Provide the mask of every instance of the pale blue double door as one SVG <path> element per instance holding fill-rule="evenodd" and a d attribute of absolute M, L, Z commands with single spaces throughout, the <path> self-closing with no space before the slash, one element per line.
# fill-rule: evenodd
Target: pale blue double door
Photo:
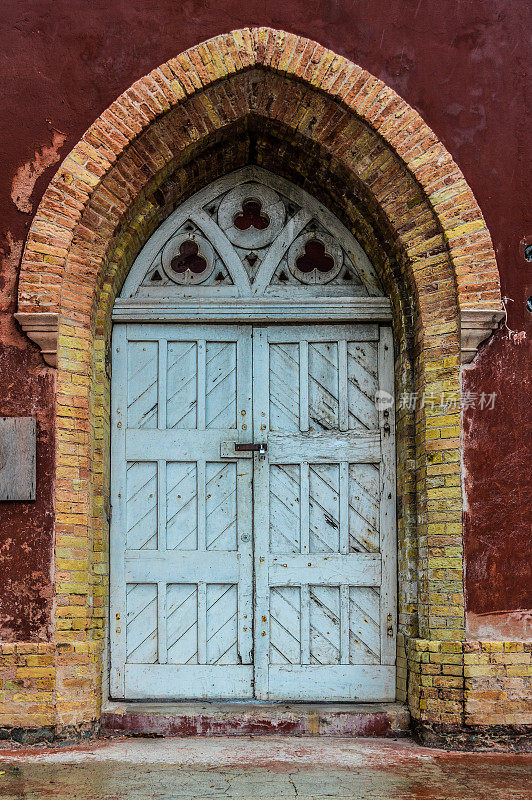
<path fill-rule="evenodd" d="M 124 324 L 114 327 L 112 376 L 111 695 L 116 698 L 163 699 L 393 700 L 395 693 L 395 494 L 393 410 L 375 402 L 377 390 L 393 394 L 393 359 L 390 328 L 377 325 L 227 325 Z"/>

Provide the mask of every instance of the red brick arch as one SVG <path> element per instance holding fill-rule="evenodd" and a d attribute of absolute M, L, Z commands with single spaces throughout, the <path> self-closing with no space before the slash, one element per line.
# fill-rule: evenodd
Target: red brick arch
<path fill-rule="evenodd" d="M 186 51 L 137 81 L 98 118 L 64 161 L 43 196 L 27 238 L 20 274 L 17 318 L 51 365 L 57 365 L 56 645 L 70 644 L 89 659 L 84 688 L 69 695 L 64 679 L 69 670 L 58 661 L 54 670 L 62 688 L 54 713 L 56 720 L 92 720 L 97 716 L 100 648 L 104 615 L 109 391 L 103 358 L 110 331 L 112 304 L 139 249 L 177 204 L 218 176 L 253 159 L 319 194 L 320 189 L 367 249 L 392 299 L 397 339 L 412 334 L 417 386 L 437 393 L 444 387 L 459 391 L 460 359 L 468 361 L 502 315 L 499 276 L 488 229 L 473 194 L 453 159 L 415 110 L 388 87 L 360 67 L 305 38 L 267 28 L 245 29 L 222 35 Z M 410 514 L 420 546 L 415 595 L 403 596 L 404 619 L 415 616 L 408 608 L 417 602 L 416 619 L 403 628 L 406 635 L 436 640 L 464 639 L 458 410 L 444 418 L 426 410 L 415 419 L 415 435 L 405 433 L 400 447 L 400 477 L 403 511 L 417 492 L 416 510 Z M 413 569 L 402 566 L 402 581 L 408 585 Z M 399 356 L 400 371 L 406 371 L 406 361 Z"/>

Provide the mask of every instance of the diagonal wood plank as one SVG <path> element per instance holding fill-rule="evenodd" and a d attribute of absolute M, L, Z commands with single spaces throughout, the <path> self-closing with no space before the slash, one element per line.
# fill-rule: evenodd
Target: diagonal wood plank
<path fill-rule="evenodd" d="M 339 587 L 331 586 L 310 586 L 310 663 L 326 665 L 340 663 L 340 596 Z"/>
<path fill-rule="evenodd" d="M 309 424 L 310 430 L 337 430 L 339 425 L 338 378 L 338 342 L 315 342 L 309 341 L 308 357 L 309 373 Z"/>
<path fill-rule="evenodd" d="M 274 664 L 299 664 L 301 660 L 301 606 L 300 589 L 296 587 L 273 587 L 270 591 L 270 661 Z"/>
<path fill-rule="evenodd" d="M 339 516 L 340 512 L 339 495 L 339 489 L 340 473 L 338 464 L 311 464 L 309 470 L 309 513 L 310 535 L 310 552 L 339 552 Z"/>
<path fill-rule="evenodd" d="M 375 394 L 378 388 L 377 375 L 377 349 L 373 342 L 362 342 L 350 341 L 347 346 L 348 356 L 348 396 L 349 430 L 366 430 L 375 429 L 378 425 L 378 414 L 375 402 Z"/>
<path fill-rule="evenodd" d="M 166 545 L 168 550 L 195 550 L 197 546 L 197 468 L 195 462 L 167 462 L 166 523 Z"/>
<path fill-rule="evenodd" d="M 270 430 L 299 431 L 299 344 L 276 344 L 270 346 L 270 365 L 269 369 L 270 391 Z"/>
<path fill-rule="evenodd" d="M 206 464 L 206 550 L 215 550 L 232 551 L 237 549 L 237 496 L 236 492 L 237 476 L 237 463 L 222 463 L 212 462 Z"/>
<path fill-rule="evenodd" d="M 366 587 L 350 587 L 349 594 L 349 609 L 350 629 L 349 636 L 350 664 L 380 664 L 380 594 L 378 589 Z"/>
<path fill-rule="evenodd" d="M 300 552 L 300 527 L 299 523 L 300 507 L 300 465 L 271 465 L 270 473 L 270 551 L 276 553 L 292 553 Z"/>
<path fill-rule="evenodd" d="M 197 618 L 198 614 L 197 595 L 197 586 L 193 584 L 167 584 L 167 639 L 168 663 L 191 664 L 198 664 L 198 646 L 197 637 L 198 633 Z"/>
<path fill-rule="evenodd" d="M 206 652 L 208 664 L 238 664 L 237 631 L 237 586 L 233 584 L 207 584 L 207 614 L 206 623 L 207 645 Z"/>
<path fill-rule="evenodd" d="M 236 428 L 236 342 L 216 342 L 208 341 L 206 347 L 206 397 L 205 401 L 206 425 L 207 429 L 220 428 Z"/>
<path fill-rule="evenodd" d="M 379 516 L 380 471 L 378 466 L 371 464 L 349 464 L 349 552 L 378 552 L 380 543 Z"/>
<path fill-rule="evenodd" d="M 156 663 L 157 659 L 157 584 L 141 584 L 129 584 L 126 588 L 126 657 L 127 663 Z"/>
<path fill-rule="evenodd" d="M 128 399 L 128 411 L 127 415 L 128 427 L 148 429 L 157 428 L 157 417 L 158 401 L 157 392 L 158 370 L 158 343 L 154 341 L 137 341 L 128 343 L 127 381 Z"/>
<path fill-rule="evenodd" d="M 155 549 L 157 545 L 157 464 L 153 462 L 128 462 L 126 482 L 127 487 L 126 504 L 127 526 L 126 545 L 127 549 Z"/>
<path fill-rule="evenodd" d="M 168 341 L 167 370 L 167 428 L 194 429 L 197 423 L 197 342 Z"/>

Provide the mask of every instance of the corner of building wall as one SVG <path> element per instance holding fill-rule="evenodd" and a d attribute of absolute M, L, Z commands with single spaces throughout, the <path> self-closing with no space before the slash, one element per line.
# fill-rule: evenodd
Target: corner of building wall
<path fill-rule="evenodd" d="M 408 675 L 408 703 L 415 735 L 423 744 L 454 749 L 491 749 L 529 751 L 532 739 L 532 642 L 506 641 L 493 642 L 471 641 L 436 641 L 412 638 L 407 643 Z"/>
<path fill-rule="evenodd" d="M 398 633 L 397 638 L 396 674 L 396 698 L 398 702 L 407 704 L 407 690 L 408 666 L 406 646 L 406 636 L 402 633 Z"/>
<path fill-rule="evenodd" d="M 15 741 L 24 744 L 59 741 L 68 744 L 98 735 L 101 703 L 100 682 L 101 656 L 99 643 L 89 642 L 7 643 L 0 643 L 0 739 Z"/>

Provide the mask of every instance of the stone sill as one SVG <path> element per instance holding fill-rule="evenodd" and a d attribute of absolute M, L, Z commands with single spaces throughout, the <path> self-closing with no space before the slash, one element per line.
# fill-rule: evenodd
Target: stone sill
<path fill-rule="evenodd" d="M 321 703 L 310 703 L 220 702 L 122 702 L 108 701 L 101 710 L 101 735 L 191 736 L 262 735 L 271 734 L 370 737 L 395 737 L 408 736 L 410 732 L 410 714 L 406 706 L 398 703 L 337 704 Z"/>

